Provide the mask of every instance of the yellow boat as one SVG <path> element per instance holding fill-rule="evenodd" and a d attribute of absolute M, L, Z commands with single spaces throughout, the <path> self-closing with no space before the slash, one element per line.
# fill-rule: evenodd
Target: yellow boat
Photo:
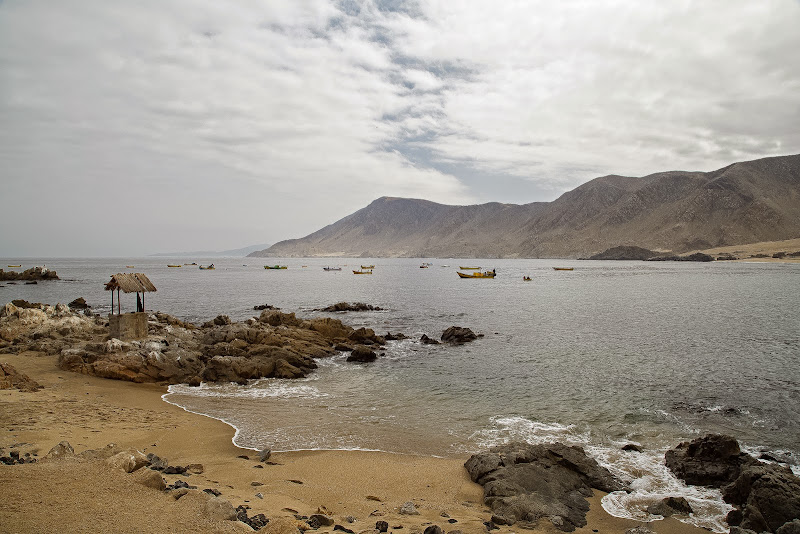
<path fill-rule="evenodd" d="M 215 268 L 214 264 L 210 264 L 210 265 L 203 267 L 205 266 L 200 265 L 199 268 L 201 270 L 215 270 Z"/>
<path fill-rule="evenodd" d="M 288 269 L 288 266 L 283 266 L 277 265 L 271 266 L 265 265 L 264 268 L 267 269 L 275 269 L 273 270 L 282 269 Z"/>
<path fill-rule="evenodd" d="M 488 271 L 484 272 L 466 273 L 457 272 L 460 278 L 489 278 L 493 279 L 496 275 L 495 271 Z"/>
<path fill-rule="evenodd" d="M 531 281 L 531 277 L 527 276 L 523 276 L 523 281 Z"/>
<path fill-rule="evenodd" d="M 553 267 L 554 270 L 559 271 L 572 271 L 575 269 L 571 267 Z"/>
<path fill-rule="evenodd" d="M 22 266 L 20 265 L 9 265 L 6 267 L 11 268 L 19 268 Z"/>
<path fill-rule="evenodd" d="M 353 274 L 373 274 L 371 270 L 364 270 L 356 271 L 358 270 L 353 270 Z"/>
<path fill-rule="evenodd" d="M 181 265 L 169 265 L 169 264 L 166 266 L 173 268 L 178 268 L 183 266 Z"/>
<path fill-rule="evenodd" d="M 460 266 L 459 269 L 462 270 L 480 270 L 481 268 L 480 266 L 476 267 L 466 267 Z"/>
<path fill-rule="evenodd" d="M 374 267 L 376 266 L 372 265 L 367 266 L 361 265 L 361 269 L 368 269 L 370 270 L 376 268 Z"/>
<path fill-rule="evenodd" d="M 126 265 L 126 268 L 135 268 L 135 266 L 131 265 Z"/>

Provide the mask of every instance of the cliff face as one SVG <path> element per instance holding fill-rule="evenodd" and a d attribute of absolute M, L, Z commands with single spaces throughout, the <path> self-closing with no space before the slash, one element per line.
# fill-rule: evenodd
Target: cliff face
<path fill-rule="evenodd" d="M 639 178 L 610 175 L 594 179 L 563 195 L 553 202 L 518 205 L 494 203 L 469 206 L 449 206 L 423 200 L 383 197 L 364 208 L 304 238 L 279 242 L 266 250 L 255 252 L 249 256 L 452 257 L 574 257 L 589 256 L 615 246 L 632 245 L 677 253 L 704 248 L 788 239 L 800 236 L 800 154 L 738 163 L 709 173 L 676 171 L 659 173 Z"/>

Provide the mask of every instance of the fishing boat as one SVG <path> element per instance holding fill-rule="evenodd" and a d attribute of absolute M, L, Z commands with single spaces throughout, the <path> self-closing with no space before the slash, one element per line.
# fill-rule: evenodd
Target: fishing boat
<path fill-rule="evenodd" d="M 375 266 L 373 265 L 369 265 L 367 266 L 361 265 L 361 269 L 366 269 L 370 270 L 375 268 Z"/>
<path fill-rule="evenodd" d="M 353 270 L 353 274 L 373 274 L 371 270 Z"/>
<path fill-rule="evenodd" d="M 288 266 L 282 266 L 278 265 L 270 266 L 266 265 L 265 264 L 264 269 L 272 269 L 276 270 L 281 269 L 288 269 Z"/>
<path fill-rule="evenodd" d="M 322 268 L 325 271 L 340 271 L 343 269 L 340 267 L 326 267 L 328 266 Z"/>
<path fill-rule="evenodd" d="M 420 268 L 423 269 L 427 269 L 429 266 L 426 264 L 424 263 L 420 265 Z"/>
<path fill-rule="evenodd" d="M 480 266 L 476 267 L 469 267 L 460 266 L 459 269 L 462 270 L 480 270 L 481 268 Z"/>
<path fill-rule="evenodd" d="M 183 266 L 181 265 L 174 265 L 168 264 L 167 266 L 171 268 L 178 268 Z"/>
<path fill-rule="evenodd" d="M 126 268 L 133 269 L 131 268 L 135 268 L 135 266 L 131 265 L 126 265 Z"/>
<path fill-rule="evenodd" d="M 559 271 L 572 271 L 575 269 L 571 267 L 553 267 L 554 270 Z"/>
<path fill-rule="evenodd" d="M 6 267 L 11 268 L 19 268 L 22 266 L 20 265 L 9 265 Z"/>
<path fill-rule="evenodd" d="M 193 263 L 184 263 L 184 265 L 192 265 L 190 266 L 199 265 L 195 262 L 191 262 Z"/>
<path fill-rule="evenodd" d="M 523 276 L 523 281 L 530 281 L 532 280 L 531 277 L 527 276 Z"/>
<path fill-rule="evenodd" d="M 214 270 L 215 268 L 214 264 L 209 264 L 211 265 L 205 266 L 200 265 L 199 268 L 201 270 Z"/>
<path fill-rule="evenodd" d="M 496 275 L 495 270 L 491 271 L 480 272 L 470 273 L 465 273 L 457 272 L 460 278 L 489 278 L 493 279 Z"/>

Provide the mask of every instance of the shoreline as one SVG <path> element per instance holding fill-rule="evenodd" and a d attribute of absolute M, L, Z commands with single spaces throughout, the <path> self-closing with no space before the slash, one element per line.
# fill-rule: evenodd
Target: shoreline
<path fill-rule="evenodd" d="M 69 441 L 77 453 L 87 449 L 100 449 L 111 443 L 157 454 L 173 465 L 203 464 L 204 472 L 190 476 L 164 475 L 169 485 L 179 478 L 201 489 L 214 488 L 235 506 L 249 505 L 248 515 L 263 513 L 271 519 L 326 510 L 337 522 L 356 532 L 373 529 L 377 520 L 384 520 L 410 534 L 422 531 L 429 524 L 439 524 L 445 531 L 460 530 L 465 534 L 484 534 L 491 514 L 483 504 L 482 488 L 469 480 L 462 458 L 418 456 L 379 451 L 323 450 L 276 452 L 262 465 L 252 450 L 234 445 L 235 427 L 218 419 L 194 413 L 163 399 L 164 386 L 116 381 L 59 370 L 55 357 L 29 352 L 17 354 L 0 354 L 0 362 L 9 363 L 45 387 L 36 393 L 0 390 L 1 422 L 0 448 L 35 452 L 40 458 L 59 441 Z M 94 464 L 79 466 L 88 476 L 77 476 L 72 469 L 56 470 L 52 461 L 17 466 L 0 465 L 0 486 L 11 499 L 0 513 L 0 525 L 15 525 L 14 532 L 40 531 L 49 520 L 55 528 L 79 531 L 91 524 L 94 530 L 138 531 L 144 523 L 160 525 L 154 532 L 186 530 L 185 518 L 176 517 L 176 511 L 192 504 L 148 488 L 133 499 L 135 505 L 153 499 L 151 517 L 139 524 L 103 524 L 132 503 L 115 498 L 115 487 L 89 501 L 76 497 L 95 491 L 99 474 L 119 481 L 121 491 L 133 484 L 133 474 L 110 473 L 106 466 L 96 472 Z M 643 523 L 611 516 L 600 506 L 601 492 L 594 492 L 586 526 L 575 531 L 581 534 L 597 531 L 620 534 Z M 660 534 L 708 532 L 670 518 L 648 524 Z M 246 531 L 250 527 L 234 521 L 198 525 L 198 532 Z M 42 492 L 70 504 L 66 508 L 42 499 L 43 494 L 35 491 L 42 473 L 46 474 Z M 399 515 L 398 510 L 407 501 L 416 503 L 420 516 Z M 104 502 L 105 517 L 88 517 L 98 498 Z M 542 522 L 533 532 L 559 532 Z M 521 530 L 514 526 L 493 531 L 501 533 Z M 197 518 L 204 518 L 202 511 L 195 510 Z M 34 524 L 30 516 L 39 516 Z"/>

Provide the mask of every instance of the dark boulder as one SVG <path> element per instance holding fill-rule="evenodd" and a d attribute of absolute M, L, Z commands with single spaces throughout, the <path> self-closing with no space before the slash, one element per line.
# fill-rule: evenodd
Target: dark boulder
<path fill-rule="evenodd" d="M 314 311 L 333 312 L 367 311 L 382 311 L 382 308 L 364 303 L 358 302 L 352 304 L 345 302 L 340 302 Z"/>
<path fill-rule="evenodd" d="M 429 337 L 425 334 L 423 334 L 420 339 L 420 342 L 424 344 L 439 344 L 439 341 L 436 340 Z"/>
<path fill-rule="evenodd" d="M 771 464 L 763 464 L 757 463 L 743 467 L 739 476 L 736 480 L 722 488 L 723 498 L 727 502 L 738 507 L 742 512 L 739 526 L 759 532 L 765 531 L 775 532 L 786 523 L 790 523 L 796 519 L 800 519 L 800 479 L 787 467 Z"/>
<path fill-rule="evenodd" d="M 401 333 L 392 334 L 391 332 L 388 332 L 383 336 L 386 341 L 390 341 L 406 339 L 407 336 L 405 334 Z"/>
<path fill-rule="evenodd" d="M 440 339 L 444 342 L 460 344 L 475 340 L 478 337 L 471 329 L 457 326 L 451 326 L 444 331 Z"/>
<path fill-rule="evenodd" d="M 348 339 L 353 342 L 368 345 L 385 345 L 386 341 L 381 337 L 376 335 L 372 329 L 364 328 L 363 327 L 353 331 L 349 334 Z"/>
<path fill-rule="evenodd" d="M 532 445 L 525 443 L 511 443 L 473 456 L 464 464 L 471 479 L 484 487 L 484 502 L 491 508 L 495 525 L 499 522 L 510 525 L 520 521 L 524 526 L 535 525 L 539 519 L 546 518 L 560 530 L 569 532 L 586 525 L 586 512 L 590 509 L 586 498 L 592 495 L 592 487 L 607 492 L 621 490 L 625 487 L 608 471 L 586 455 L 583 449 L 558 443 L 543 445 Z"/>
<path fill-rule="evenodd" d="M 83 297 L 79 297 L 68 304 L 69 309 L 81 310 L 85 310 L 90 308 Z"/>
<path fill-rule="evenodd" d="M 375 352 L 371 350 L 367 347 L 363 345 L 357 345 L 352 351 L 348 357 L 346 361 L 351 362 L 372 362 L 376 360 L 377 356 Z"/>
<path fill-rule="evenodd" d="M 738 443 L 734 437 L 715 434 L 710 434 L 689 442 L 683 442 L 674 449 L 667 451 L 665 458 L 667 467 L 679 478 L 683 480 L 688 484 L 718 487 L 733 482 L 739 475 L 743 466 L 758 462 L 748 455 L 741 452 Z"/>

